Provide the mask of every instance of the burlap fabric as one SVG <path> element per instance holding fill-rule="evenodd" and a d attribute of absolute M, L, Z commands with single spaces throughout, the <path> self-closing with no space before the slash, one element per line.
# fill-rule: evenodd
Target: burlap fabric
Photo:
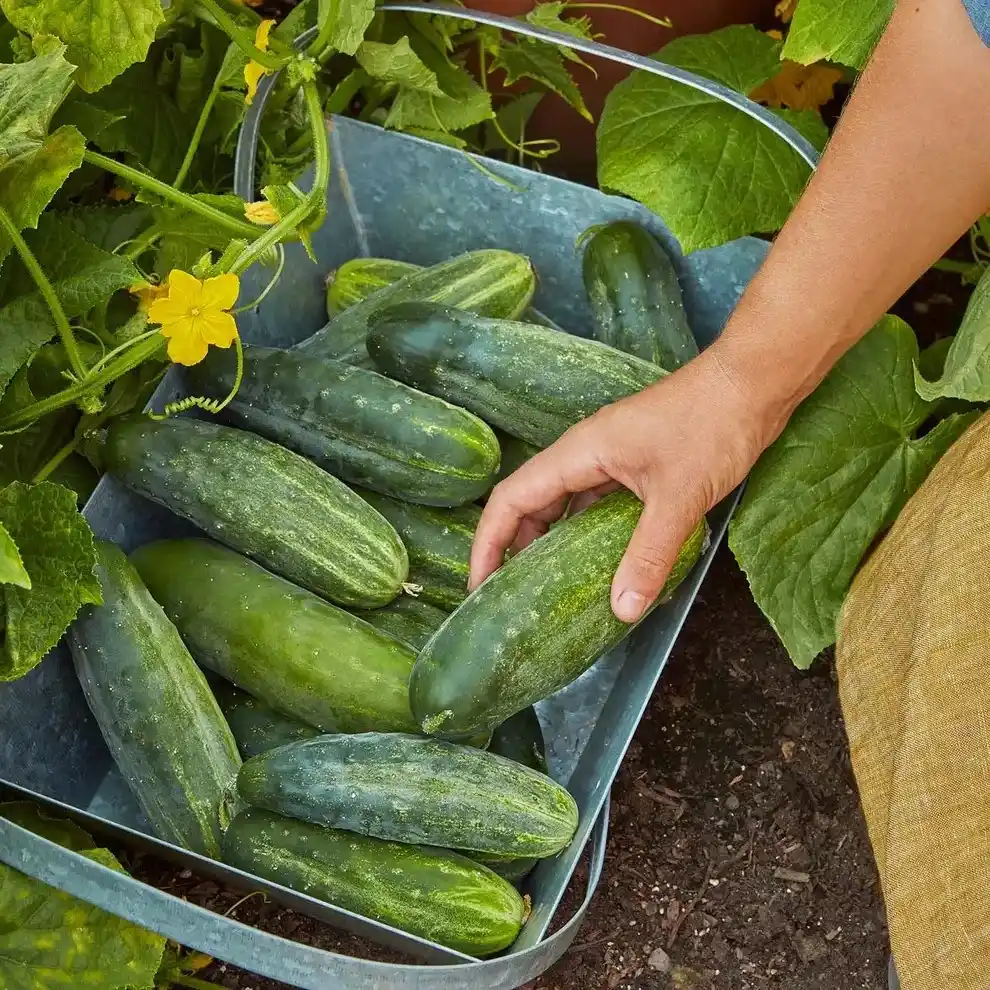
<path fill-rule="evenodd" d="M 839 621 L 837 659 L 840 694 L 854 768 L 885 897 L 892 946 L 903 990 L 988 990 L 990 986 L 990 417 L 979 419 L 943 457 L 856 577 Z"/>

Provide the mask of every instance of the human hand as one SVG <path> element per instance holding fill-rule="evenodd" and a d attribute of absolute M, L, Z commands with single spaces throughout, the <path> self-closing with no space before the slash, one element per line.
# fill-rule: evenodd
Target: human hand
<path fill-rule="evenodd" d="M 640 393 L 606 407 L 567 431 L 555 444 L 538 454 L 493 490 L 478 526 L 472 553 L 469 585 L 472 590 L 501 565 L 506 549 L 520 549 L 544 533 L 569 507 L 577 512 L 597 498 L 621 487 L 629 489 L 645 504 L 642 516 L 614 578 L 611 599 L 614 613 L 622 622 L 636 622 L 658 596 L 683 544 L 707 511 L 739 485 L 761 453 L 777 437 L 790 411 L 775 400 L 766 399 L 727 367 L 715 345 L 678 371 Z"/>

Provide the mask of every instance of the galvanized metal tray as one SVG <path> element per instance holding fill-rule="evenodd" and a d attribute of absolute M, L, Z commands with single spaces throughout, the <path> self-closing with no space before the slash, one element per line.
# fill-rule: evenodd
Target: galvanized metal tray
<path fill-rule="evenodd" d="M 609 788 L 727 526 L 737 496 L 732 496 L 711 512 L 712 543 L 680 590 L 627 640 L 574 683 L 538 707 L 548 741 L 551 773 L 571 789 L 581 813 L 581 828 L 568 850 L 537 867 L 527 884 L 534 912 L 515 945 L 503 957 L 483 962 L 155 840 L 135 806 L 88 711 L 65 648 L 60 646 L 24 680 L 0 686 L 0 796 L 30 796 L 80 821 L 90 829 L 142 847 L 238 888 L 261 889 L 288 906 L 424 959 L 426 966 L 399 966 L 344 957 L 281 939 L 197 907 L 100 866 L 0 818 L 0 861 L 185 944 L 255 972 L 310 990 L 346 988 L 515 988 L 540 974 L 562 954 L 575 934 L 603 869 Z M 750 237 L 684 258 L 663 222 L 635 203 L 537 173 L 490 162 L 481 170 L 469 155 L 342 118 L 332 121 L 333 168 L 327 221 L 313 239 L 320 265 L 310 263 L 299 245 L 288 248 L 284 275 L 260 308 L 238 318 L 243 338 L 250 343 L 291 347 L 325 323 L 324 280 L 327 271 L 356 255 L 376 255 L 428 264 L 480 247 L 501 247 L 529 255 L 539 274 L 538 307 L 571 333 L 588 334 L 592 323 L 581 281 L 577 237 L 590 225 L 620 218 L 633 218 L 648 227 L 674 253 L 691 324 L 702 346 L 712 341 L 768 250 L 767 243 Z M 189 533 L 191 526 L 105 477 L 84 510 L 96 533 L 129 550 L 152 539 Z M 552 935 L 546 936 L 569 880 L 590 842 L 587 897 L 575 915 Z M 250 199 L 258 109 L 246 126 L 237 179 L 240 194 Z M 170 372 L 153 401 L 157 407 L 182 391 L 179 376 Z M 261 270 L 246 277 L 245 298 L 266 284 L 269 274 Z M 691 77 L 696 88 L 719 89 L 699 77 Z"/>

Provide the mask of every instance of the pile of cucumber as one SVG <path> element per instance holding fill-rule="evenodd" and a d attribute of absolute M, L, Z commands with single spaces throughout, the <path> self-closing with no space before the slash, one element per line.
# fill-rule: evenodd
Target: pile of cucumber
<path fill-rule="evenodd" d="M 487 956 L 512 944 L 529 912 L 517 887 L 539 859 L 557 855 L 576 834 L 579 810 L 568 792 L 548 776 L 542 732 L 533 705 L 576 678 L 631 630 L 610 612 L 609 585 L 643 507 L 629 492 L 616 492 L 562 523 L 511 559 L 473 594 L 467 595 L 468 558 L 483 499 L 499 479 L 602 405 L 641 390 L 696 353 L 671 262 L 647 231 L 624 221 L 588 232 L 584 276 L 603 339 L 586 340 L 563 333 L 530 309 L 536 277 L 529 260 L 504 250 L 476 251 L 427 269 L 380 259 L 356 259 L 339 269 L 328 290 L 329 324 L 291 351 L 246 346 L 242 387 L 220 421 L 185 417 L 160 421 L 139 417 L 113 422 L 102 441 L 105 469 L 125 485 L 195 525 L 201 535 L 147 544 L 128 557 L 109 542 L 99 546 L 103 606 L 86 608 L 69 632 L 78 678 L 114 758 L 156 834 L 168 842 L 475 956 Z M 222 396 L 236 372 L 231 355 L 216 351 L 192 372 L 196 391 Z M 672 592 L 698 559 L 707 534 L 703 523 L 685 545 L 664 594 Z"/>

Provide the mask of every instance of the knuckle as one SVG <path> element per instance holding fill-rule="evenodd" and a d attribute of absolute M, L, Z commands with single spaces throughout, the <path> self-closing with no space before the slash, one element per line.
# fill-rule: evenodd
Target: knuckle
<path fill-rule="evenodd" d="M 654 544 L 647 544 L 635 548 L 631 556 L 631 561 L 634 571 L 645 576 L 652 576 L 669 569 L 671 565 L 669 556 L 664 548 Z"/>

